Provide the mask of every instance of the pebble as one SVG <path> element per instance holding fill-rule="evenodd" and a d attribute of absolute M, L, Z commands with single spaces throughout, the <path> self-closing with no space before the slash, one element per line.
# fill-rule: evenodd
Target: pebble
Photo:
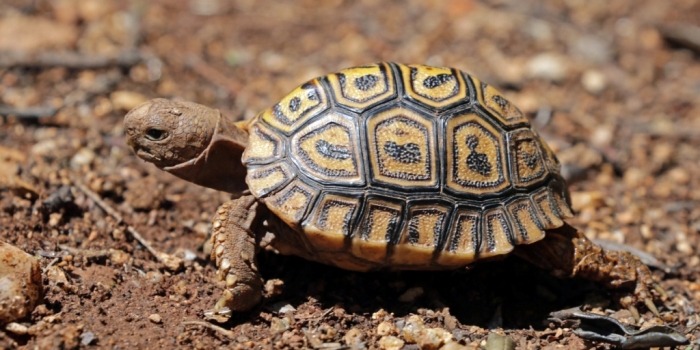
<path fill-rule="evenodd" d="M 12 323 L 7 324 L 5 328 L 6 331 L 19 335 L 24 335 L 28 333 L 28 327 L 21 324 L 14 322 L 10 322 Z"/>
<path fill-rule="evenodd" d="M 270 331 L 274 334 L 282 333 L 290 328 L 290 323 L 289 319 L 285 317 L 283 318 L 272 317 L 271 321 L 270 322 Z"/>
<path fill-rule="evenodd" d="M 81 344 L 85 346 L 90 345 L 96 338 L 95 334 L 92 332 L 83 332 L 80 336 L 81 340 Z"/>
<path fill-rule="evenodd" d="M 395 325 L 392 323 L 388 321 L 382 321 L 377 327 L 377 334 L 381 336 L 389 335 L 393 335 L 397 333 L 397 329 Z"/>
<path fill-rule="evenodd" d="M 40 298 L 42 283 L 41 270 L 37 259 L 16 247 L 4 242 L 0 242 L 0 324 L 5 324 L 23 318 L 33 310 Z"/>
<path fill-rule="evenodd" d="M 343 337 L 343 339 L 346 345 L 354 345 L 362 343 L 364 339 L 364 335 L 360 329 L 356 328 L 351 328 Z"/>
<path fill-rule="evenodd" d="M 507 336 L 492 332 L 489 335 L 486 342 L 486 347 L 485 345 L 486 350 L 514 350 L 516 347 L 515 341 L 511 338 Z"/>
<path fill-rule="evenodd" d="M 594 94 L 598 94 L 602 92 L 606 89 L 607 85 L 607 79 L 605 75 L 601 72 L 597 70 L 591 69 L 586 71 L 582 74 L 581 81 L 582 85 L 589 93 Z"/>
<path fill-rule="evenodd" d="M 541 53 L 530 59 L 527 65 L 527 70 L 528 74 L 531 78 L 548 80 L 554 82 L 559 82 L 567 78 L 568 72 L 565 61 L 558 56 L 552 53 Z"/>
<path fill-rule="evenodd" d="M 425 327 L 421 317 L 416 315 L 411 315 L 402 330 L 403 337 L 409 342 L 418 344 L 421 349 L 434 349 L 436 350 L 449 341 L 453 340 L 452 334 L 446 330 L 441 328 L 429 328 Z"/>
<path fill-rule="evenodd" d="M 93 151 L 88 148 L 82 148 L 70 159 L 70 164 L 73 169 L 79 169 L 83 166 L 89 165 L 93 162 L 96 157 L 96 155 Z"/>
<path fill-rule="evenodd" d="M 382 336 L 377 343 L 380 349 L 391 350 L 398 350 L 402 349 L 405 343 L 405 342 L 397 337 L 393 336 Z"/>
<path fill-rule="evenodd" d="M 572 206 L 575 211 L 579 211 L 585 208 L 599 208 L 605 206 L 605 196 L 603 192 L 597 191 L 576 191 L 571 193 Z"/>
<path fill-rule="evenodd" d="M 154 323 L 159 324 L 162 322 L 162 317 L 158 314 L 152 314 L 148 316 L 148 318 L 149 320 Z"/>
<path fill-rule="evenodd" d="M 291 311 L 296 311 L 296 309 L 290 304 L 286 301 L 282 301 L 275 303 L 268 306 L 267 309 L 273 312 L 280 314 L 284 314 Z"/>
<path fill-rule="evenodd" d="M 576 57 L 594 63 L 605 63 L 610 61 L 613 57 L 613 52 L 607 42 L 600 38 L 589 35 L 582 36 L 573 41 L 573 43 L 570 49 L 572 54 Z"/>
<path fill-rule="evenodd" d="M 689 183 L 691 178 L 691 176 L 689 172 L 685 169 L 683 168 L 677 167 L 668 171 L 668 175 L 670 180 L 675 183 L 681 185 L 685 185 Z"/>

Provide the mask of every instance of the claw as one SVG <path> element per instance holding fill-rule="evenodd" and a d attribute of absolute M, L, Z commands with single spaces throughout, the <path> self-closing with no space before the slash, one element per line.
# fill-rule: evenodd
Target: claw
<path fill-rule="evenodd" d="M 660 317 L 659 311 L 658 310 L 652 300 L 648 298 L 644 298 L 644 303 L 647 307 L 655 316 Z"/>
<path fill-rule="evenodd" d="M 635 320 L 636 323 L 638 323 L 640 319 L 640 315 L 638 309 L 633 305 L 631 304 L 627 306 L 627 308 L 630 312 Z"/>
<path fill-rule="evenodd" d="M 668 298 L 668 294 L 667 293 L 659 284 L 655 283 L 652 286 L 654 290 L 658 292 L 662 297 L 663 299 L 667 299 Z"/>

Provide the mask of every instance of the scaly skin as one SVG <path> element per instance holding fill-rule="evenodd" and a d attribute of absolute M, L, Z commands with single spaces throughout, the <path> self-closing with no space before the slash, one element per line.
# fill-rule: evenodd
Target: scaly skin
<path fill-rule="evenodd" d="M 219 207 L 213 221 L 213 247 L 211 258 L 215 260 L 218 267 L 217 278 L 224 286 L 224 291 L 220 300 L 216 304 L 213 313 L 220 313 L 225 306 L 234 311 L 241 311 L 250 309 L 260 301 L 262 294 L 262 280 L 257 268 L 256 255 L 259 249 L 259 242 L 262 237 L 259 233 L 256 217 L 259 204 L 255 197 L 248 195 L 225 203 Z"/>
<path fill-rule="evenodd" d="M 631 309 L 635 314 L 634 305 L 644 303 L 653 313 L 659 314 L 652 300 L 659 297 L 651 293 L 650 288 L 655 285 L 648 267 L 631 253 L 607 250 L 595 244 L 586 238 L 584 234 L 567 224 L 557 229 L 548 230 L 545 238 L 541 241 L 533 244 L 518 246 L 515 251 L 516 255 L 543 269 L 551 271 L 558 277 L 579 277 L 597 282 L 621 295 L 619 301 L 622 306 Z"/>

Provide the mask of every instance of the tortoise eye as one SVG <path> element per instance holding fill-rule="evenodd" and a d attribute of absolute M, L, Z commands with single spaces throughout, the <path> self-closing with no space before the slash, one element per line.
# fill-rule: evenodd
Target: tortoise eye
<path fill-rule="evenodd" d="M 158 141 L 163 139 L 168 135 L 165 131 L 153 128 L 146 130 L 146 138 L 152 141 Z"/>

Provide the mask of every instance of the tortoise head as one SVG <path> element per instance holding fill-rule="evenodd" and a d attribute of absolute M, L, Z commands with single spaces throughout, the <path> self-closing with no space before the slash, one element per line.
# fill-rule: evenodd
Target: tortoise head
<path fill-rule="evenodd" d="M 241 162 L 242 154 L 247 144 L 248 134 L 243 124 L 238 124 L 222 116 L 219 111 L 191 102 L 172 101 L 165 99 L 153 99 L 136 107 L 126 114 L 124 121 L 127 142 L 139 157 L 176 176 L 203 186 L 233 193 L 239 193 L 247 189 L 245 182 L 246 169 Z"/>

